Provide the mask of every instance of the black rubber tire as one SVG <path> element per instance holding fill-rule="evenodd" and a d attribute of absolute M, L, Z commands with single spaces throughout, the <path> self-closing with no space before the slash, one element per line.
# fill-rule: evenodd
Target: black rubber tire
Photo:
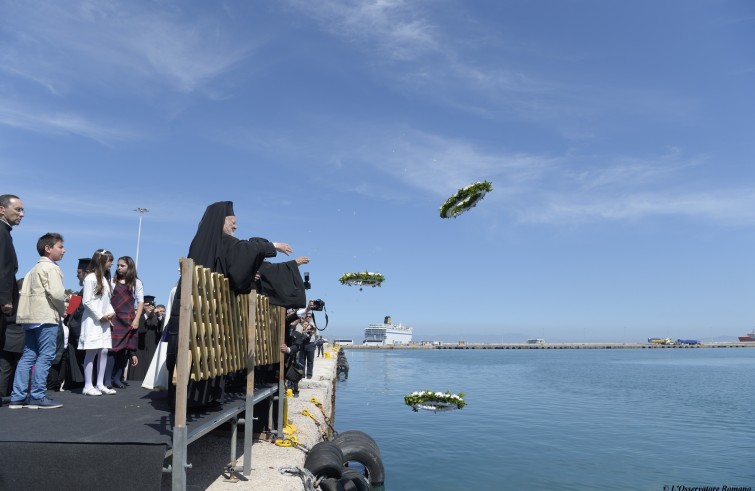
<path fill-rule="evenodd" d="M 384 466 L 377 446 L 371 438 L 367 439 L 363 435 L 345 434 L 351 432 L 345 432 L 338 435 L 332 442 L 338 445 L 342 452 L 344 457 L 343 464 L 345 465 L 349 462 L 357 462 L 361 464 L 365 467 L 369 481 L 374 486 L 379 486 L 384 484 Z"/>
<path fill-rule="evenodd" d="M 333 443 L 340 444 L 342 442 L 349 446 L 363 445 L 362 446 L 368 445 L 380 456 L 380 451 L 379 447 L 373 438 L 367 433 L 357 430 L 348 430 L 339 433 L 332 439 Z"/>
<path fill-rule="evenodd" d="M 339 446 L 331 442 L 325 441 L 318 443 L 311 448 L 305 459 L 304 467 L 317 477 L 324 477 L 340 479 L 343 470 L 344 456 Z"/>
<path fill-rule="evenodd" d="M 343 486 L 339 480 L 332 478 L 326 478 L 321 481 L 318 486 L 321 491 L 345 491 Z"/>
<path fill-rule="evenodd" d="M 353 480 L 341 478 L 339 481 L 343 487 L 344 491 L 358 491 L 358 490 L 357 486 Z"/>
<path fill-rule="evenodd" d="M 368 478 L 361 473 L 353 469 L 346 468 L 342 474 L 341 482 L 347 481 L 351 481 L 354 485 L 356 491 L 372 491 L 372 486 L 369 481 Z M 344 488 L 347 486 L 344 483 Z"/>
<path fill-rule="evenodd" d="M 320 483 L 319 487 L 321 491 L 346 491 L 341 483 L 338 479 L 334 479 L 330 477 L 326 479 L 323 479 Z"/>

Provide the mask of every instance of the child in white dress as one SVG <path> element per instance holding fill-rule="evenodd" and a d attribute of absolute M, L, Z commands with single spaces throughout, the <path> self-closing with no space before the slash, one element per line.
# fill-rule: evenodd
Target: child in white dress
<path fill-rule="evenodd" d="M 83 395 L 98 396 L 105 394 L 111 395 L 117 392 L 107 388 L 104 382 L 108 351 L 112 347 L 111 332 L 111 319 L 116 315 L 111 304 L 111 290 L 110 271 L 113 261 L 112 253 L 103 249 L 98 249 L 93 256 L 83 283 L 83 294 L 82 303 L 84 307 L 78 349 L 86 351 L 84 363 L 84 373 L 85 383 L 83 391 Z M 93 385 L 93 366 L 96 356 L 98 361 L 97 385 Z"/>

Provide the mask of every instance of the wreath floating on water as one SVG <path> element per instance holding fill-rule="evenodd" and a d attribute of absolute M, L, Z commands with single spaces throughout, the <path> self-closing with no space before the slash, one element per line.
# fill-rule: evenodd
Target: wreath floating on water
<path fill-rule="evenodd" d="M 342 284 L 350 286 L 365 286 L 380 287 L 385 278 L 382 274 L 364 271 L 366 272 L 350 273 L 345 273 L 338 279 Z"/>
<path fill-rule="evenodd" d="M 440 214 L 441 218 L 446 218 L 455 217 L 474 207 L 484 197 L 486 193 L 492 191 L 492 184 L 487 181 L 481 181 L 460 189 L 452 196 L 448 198 L 440 208 Z"/>
<path fill-rule="evenodd" d="M 440 411 L 446 411 L 458 409 L 462 409 L 466 404 L 462 393 L 454 394 L 449 391 L 445 392 L 436 392 L 428 390 L 416 391 L 404 397 L 405 404 L 412 407 L 413 412 L 418 412 L 419 409 L 428 410 L 435 412 Z"/>

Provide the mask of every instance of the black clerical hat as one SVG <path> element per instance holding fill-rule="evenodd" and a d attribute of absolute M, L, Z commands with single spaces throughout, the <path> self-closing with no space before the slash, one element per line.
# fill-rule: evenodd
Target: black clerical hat
<path fill-rule="evenodd" d="M 155 300 L 155 296 L 148 295 L 144 295 L 144 303 L 153 304 L 154 304 Z"/>
<path fill-rule="evenodd" d="M 227 201 L 226 204 L 226 213 L 225 211 L 226 216 L 235 216 L 235 213 L 233 207 L 233 202 L 231 201 Z"/>
<path fill-rule="evenodd" d="M 78 261 L 77 269 L 83 270 L 87 269 L 91 261 L 91 258 L 80 258 Z"/>

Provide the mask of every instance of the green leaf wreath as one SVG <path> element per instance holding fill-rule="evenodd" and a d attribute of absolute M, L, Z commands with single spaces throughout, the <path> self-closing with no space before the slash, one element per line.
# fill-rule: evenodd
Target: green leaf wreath
<path fill-rule="evenodd" d="M 422 391 L 416 391 L 404 397 L 405 404 L 412 407 L 414 412 L 418 412 L 418 408 L 424 408 L 423 405 L 430 409 L 440 409 L 440 405 L 448 407 L 447 405 L 456 406 L 456 409 L 462 409 L 466 404 L 463 393 L 454 394 L 449 391 L 445 392 L 446 393 L 427 390 Z"/>
<path fill-rule="evenodd" d="M 348 273 L 343 274 L 339 279 L 342 284 L 350 286 L 356 285 L 357 286 L 365 286 L 380 287 L 385 278 L 383 274 L 365 271 L 366 272 Z"/>
<path fill-rule="evenodd" d="M 448 198 L 440 208 L 440 214 L 441 218 L 446 218 L 455 217 L 474 207 L 484 197 L 486 193 L 492 191 L 492 184 L 487 181 L 481 181 L 460 189 L 452 196 Z"/>

